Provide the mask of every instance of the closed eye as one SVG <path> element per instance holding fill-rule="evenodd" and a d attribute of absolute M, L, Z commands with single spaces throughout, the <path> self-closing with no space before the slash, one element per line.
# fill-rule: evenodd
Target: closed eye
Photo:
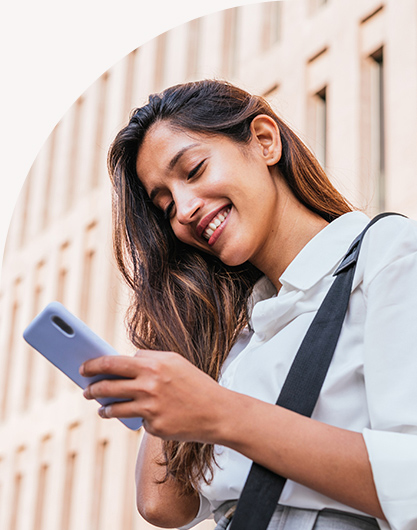
<path fill-rule="evenodd" d="M 205 162 L 205 160 L 202 160 L 199 164 L 192 169 L 188 174 L 187 179 L 188 180 L 194 177 L 198 172 L 201 168 Z"/>
<path fill-rule="evenodd" d="M 169 221 L 175 203 L 173 202 L 175 201 L 171 201 L 167 208 L 163 211 L 164 219 L 165 221 Z"/>

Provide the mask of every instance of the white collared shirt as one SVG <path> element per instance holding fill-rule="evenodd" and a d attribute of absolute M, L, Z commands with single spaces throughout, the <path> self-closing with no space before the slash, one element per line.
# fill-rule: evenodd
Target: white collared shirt
<path fill-rule="evenodd" d="M 363 433 L 381 506 L 389 524 L 379 521 L 381 529 L 410 530 L 417 528 L 417 223 L 398 216 L 390 216 L 379 221 L 368 232 L 362 245 L 346 319 L 325 381 L 312 417 L 325 423 Z M 308 243 L 285 270 L 280 279 L 282 287 L 277 296 L 268 278 L 262 278 L 254 289 L 251 321 L 252 331 L 245 330 L 233 348 L 222 369 L 220 384 L 227 388 L 271 403 L 275 403 L 295 355 L 306 332 L 333 280 L 332 274 L 354 239 L 368 223 L 368 217 L 360 212 L 351 212 L 340 217 L 327 226 Z M 212 484 L 201 484 L 199 513 L 193 523 L 182 528 L 190 528 L 207 517 L 225 501 L 239 498 L 252 462 L 246 457 L 226 447 L 215 446 L 217 464 Z M 280 500 L 281 504 L 310 509 L 331 508 L 355 513 L 359 512 L 297 483 L 288 480 Z"/>

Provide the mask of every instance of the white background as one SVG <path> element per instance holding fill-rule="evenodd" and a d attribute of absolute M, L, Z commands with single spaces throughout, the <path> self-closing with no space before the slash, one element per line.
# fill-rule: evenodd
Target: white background
<path fill-rule="evenodd" d="M 132 50 L 161 33 L 194 18 L 213 12 L 238 5 L 257 3 L 256 0 L 152 0 L 65 0 L 4 0 L 0 8 L 0 207 L 0 265 L 2 260 L 5 241 L 9 224 L 21 187 L 33 161 L 54 126 L 80 94 L 106 70 Z"/>

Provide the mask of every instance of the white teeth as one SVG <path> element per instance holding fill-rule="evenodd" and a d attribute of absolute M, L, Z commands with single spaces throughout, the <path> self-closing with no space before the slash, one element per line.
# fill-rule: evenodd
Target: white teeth
<path fill-rule="evenodd" d="M 228 215 L 230 211 L 230 207 L 226 209 L 228 210 L 224 210 L 223 213 L 218 214 L 209 224 L 205 231 L 204 230 L 203 237 L 204 237 L 208 240 L 213 234 L 216 229 L 221 225 Z"/>

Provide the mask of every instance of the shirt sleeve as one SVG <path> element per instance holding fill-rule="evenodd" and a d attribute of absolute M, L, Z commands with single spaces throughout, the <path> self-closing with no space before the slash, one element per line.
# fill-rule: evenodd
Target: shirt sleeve
<path fill-rule="evenodd" d="M 417 528 L 417 240 L 415 229 L 410 228 L 406 234 L 402 233 L 390 243 L 370 249 L 373 255 L 379 247 L 385 255 L 378 266 L 379 270 L 366 287 L 367 307 L 365 327 L 365 354 L 364 373 L 371 427 L 363 432 L 379 500 L 391 530 L 412 530 Z"/>
<path fill-rule="evenodd" d="M 197 514 L 195 518 L 191 522 L 184 526 L 178 528 L 178 530 L 187 530 L 192 528 L 201 522 L 211 517 L 212 513 L 211 506 L 208 500 L 199 492 L 200 504 L 199 509 Z"/>

